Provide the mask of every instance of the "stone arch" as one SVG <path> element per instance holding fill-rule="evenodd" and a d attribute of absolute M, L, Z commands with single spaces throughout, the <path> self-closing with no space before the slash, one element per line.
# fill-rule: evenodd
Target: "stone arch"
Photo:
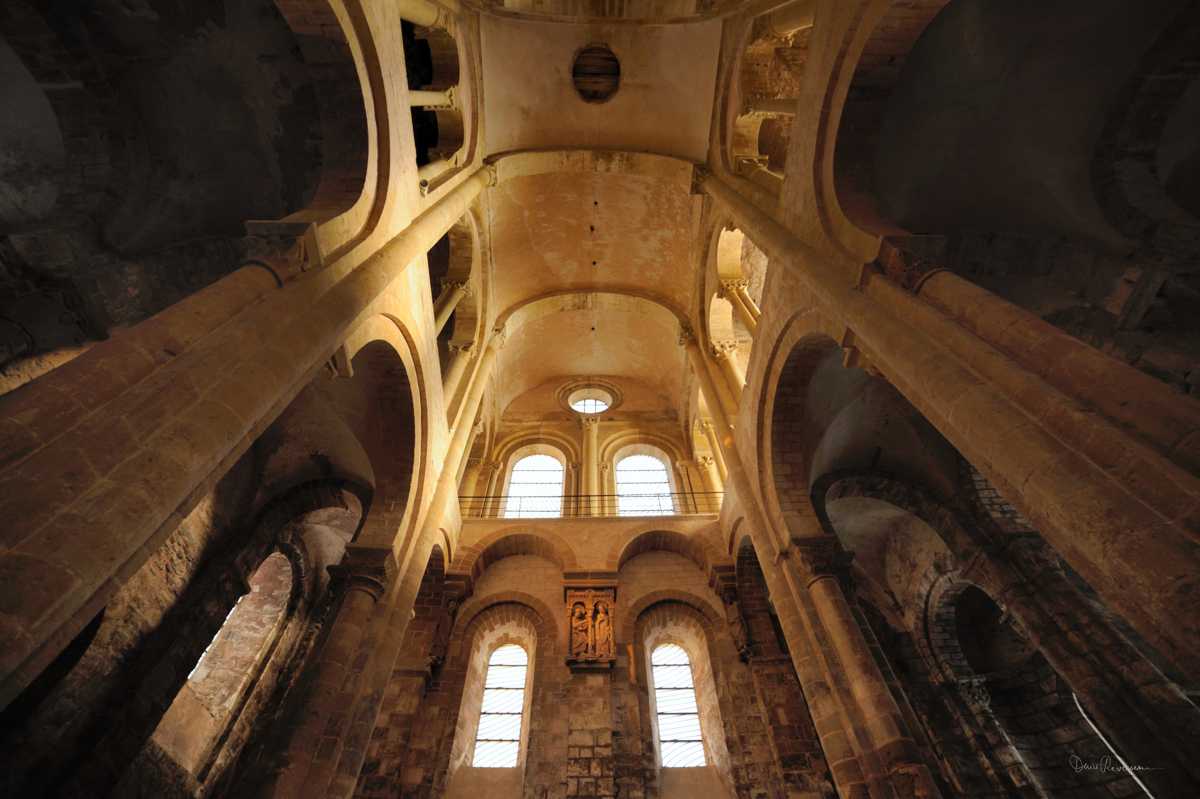
<path fill-rule="evenodd" d="M 840 213 L 850 224 L 872 235 L 911 235 L 886 218 L 874 193 L 874 158 L 886 104 L 900 73 L 895 64 L 902 64 L 928 25 L 950 0 L 916 0 L 912 2 L 890 4 L 870 21 L 869 35 L 856 54 L 853 75 L 836 127 L 836 139 L 831 157 L 834 191 Z"/>
<path fill-rule="evenodd" d="M 636 532 L 625 542 L 616 544 L 610 552 L 608 559 L 608 570 L 619 571 L 622 566 L 636 556 L 655 551 L 673 552 L 693 562 L 710 581 L 716 581 L 719 570 L 732 567 L 731 560 L 706 539 L 667 529 L 661 525 L 649 524 L 647 530 Z"/>
<path fill-rule="evenodd" d="M 566 469 L 570 463 L 580 460 L 579 446 L 570 436 L 554 430 L 540 429 L 535 433 L 519 432 L 497 442 L 492 447 L 496 460 L 508 464 L 516 457 L 518 452 L 524 454 L 547 454 L 559 461 Z"/>
<path fill-rule="evenodd" d="M 1097 140 L 1089 168 L 1095 198 L 1109 224 L 1134 241 L 1151 257 L 1191 260 L 1200 244 L 1200 209 L 1193 189 L 1192 196 L 1184 196 L 1172 183 L 1173 169 L 1166 175 L 1158 174 L 1164 163 L 1162 146 L 1176 110 L 1195 93 L 1194 82 L 1199 73 L 1196 56 L 1200 43 L 1200 13 L 1190 4 L 1164 27 L 1118 95 Z M 1191 154 L 1175 166 L 1190 167 L 1194 174 L 1197 151 L 1193 135 Z"/>
<path fill-rule="evenodd" d="M 305 210 L 294 216 L 322 225 L 354 210 L 368 194 L 367 187 L 369 148 L 368 119 L 359 72 L 350 38 L 359 39 L 357 32 L 349 33 L 331 4 L 325 0 L 313 3 L 302 0 L 276 0 L 275 4 L 297 36 L 306 61 L 323 67 L 314 71 L 314 82 L 324 130 L 324 157 L 321 180 L 314 197 Z M 353 227 L 359 228 L 367 221 L 363 207 Z"/>
<path fill-rule="evenodd" d="M 401 321 L 390 315 L 378 314 L 367 320 L 345 340 L 343 359 L 334 358 L 335 378 L 320 384 L 335 406 L 345 409 L 352 429 L 368 451 L 376 476 L 376 501 L 386 496 L 393 509 L 404 508 L 400 521 L 388 521 L 381 531 L 403 537 L 413 532 L 427 488 L 427 471 L 430 467 L 425 452 L 429 436 L 427 383 L 410 333 Z"/>
<path fill-rule="evenodd" d="M 517 555 L 535 555 L 551 562 L 563 572 L 578 571 L 579 565 L 572 547 L 565 538 L 545 528 L 521 525 L 499 530 L 468 546 L 459 547 L 451 572 L 466 579 L 471 586 L 488 567 L 501 559 Z"/>
<path fill-rule="evenodd" d="M 713 633 L 725 624 L 725 620 L 717 615 L 710 602 L 689 592 L 673 589 L 664 589 L 647 593 L 629 605 L 616 621 L 615 634 L 619 645 L 636 644 L 637 631 L 645 614 L 661 606 L 686 608 L 681 613 L 693 619 L 706 633 L 706 639 L 715 642 L 717 638 Z M 731 652 L 736 659 L 736 651 L 730 642 Z"/>
<path fill-rule="evenodd" d="M 821 330 L 822 321 L 817 312 L 796 314 L 777 340 L 767 367 L 765 385 L 760 400 L 758 438 L 762 443 L 759 468 L 761 492 L 769 519 L 781 535 L 790 536 L 811 534 L 810 521 L 816 519 L 809 497 L 808 475 L 803 463 L 804 439 L 803 417 L 794 410 L 806 406 L 809 383 L 817 365 L 836 342 Z"/>

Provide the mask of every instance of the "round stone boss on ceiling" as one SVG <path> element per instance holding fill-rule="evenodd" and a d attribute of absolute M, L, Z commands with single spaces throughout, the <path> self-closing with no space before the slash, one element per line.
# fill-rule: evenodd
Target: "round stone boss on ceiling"
<path fill-rule="evenodd" d="M 602 378 L 580 378 L 571 380 L 561 385 L 555 392 L 556 400 L 564 409 L 587 415 L 591 415 L 613 410 L 624 400 L 624 391 L 613 381 Z"/>
<path fill-rule="evenodd" d="M 577 53 L 572 68 L 572 76 L 575 87 L 585 102 L 604 103 L 618 90 L 620 77 L 620 65 L 616 57 L 608 46 L 603 44 L 589 44 Z"/>

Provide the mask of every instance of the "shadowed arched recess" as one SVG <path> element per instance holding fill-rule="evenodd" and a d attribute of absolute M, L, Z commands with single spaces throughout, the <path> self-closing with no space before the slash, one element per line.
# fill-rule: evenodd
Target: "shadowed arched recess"
<path fill-rule="evenodd" d="M 505 558 L 520 555 L 532 555 L 540 557 L 552 563 L 562 571 L 579 570 L 573 550 L 563 537 L 547 530 L 516 527 L 496 532 L 471 545 L 460 548 L 458 561 L 451 569 L 452 574 L 465 575 L 472 584 L 493 564 Z M 530 532 L 518 532 L 523 529 Z"/>

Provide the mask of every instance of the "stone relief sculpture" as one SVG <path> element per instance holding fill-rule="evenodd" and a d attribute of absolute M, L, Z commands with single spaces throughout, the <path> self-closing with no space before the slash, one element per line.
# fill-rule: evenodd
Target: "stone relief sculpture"
<path fill-rule="evenodd" d="M 615 659 L 616 651 L 613 626 L 613 608 L 615 604 L 615 589 L 567 589 L 568 623 L 570 634 L 570 655 L 566 661 L 573 668 L 606 668 Z"/>
<path fill-rule="evenodd" d="M 575 602 L 572 607 L 570 622 L 571 628 L 571 654 L 585 656 L 590 653 L 591 643 L 592 624 L 583 602 Z"/>
<path fill-rule="evenodd" d="M 455 598 L 451 598 L 442 610 L 430 649 L 428 660 L 431 673 L 436 674 L 444 663 L 449 643 L 450 636 L 460 602 Z"/>
<path fill-rule="evenodd" d="M 736 590 L 730 587 L 725 589 L 723 596 L 730 632 L 738 651 L 740 659 L 744 662 L 749 661 L 750 647 L 748 633 L 745 621 L 740 609 Z"/>

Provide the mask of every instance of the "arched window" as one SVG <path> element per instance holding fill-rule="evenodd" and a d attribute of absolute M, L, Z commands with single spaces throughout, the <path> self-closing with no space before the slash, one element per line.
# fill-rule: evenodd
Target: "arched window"
<path fill-rule="evenodd" d="M 691 664 L 687 654 L 681 647 L 673 644 L 662 644 L 653 651 L 651 658 L 659 750 L 662 768 L 706 766 L 706 764 Z"/>
<path fill-rule="evenodd" d="M 154 741 L 172 757 L 179 765 L 201 779 L 218 753 L 224 733 L 235 720 L 243 699 L 261 675 L 270 649 L 286 622 L 288 602 L 292 591 L 292 567 L 284 555 L 276 552 L 264 560 L 249 582 L 250 591 L 239 599 L 167 710 L 153 734 Z"/>
<path fill-rule="evenodd" d="M 663 462 L 654 457 L 646 455 L 630 455 L 619 462 L 616 467 L 616 480 L 619 516 L 646 516 L 671 515 L 675 513 L 667 471 Z"/>
<path fill-rule="evenodd" d="M 563 466 L 554 458 L 547 455 L 531 455 L 521 459 L 513 466 L 504 513 L 504 518 L 553 518 L 562 516 Z"/>
<path fill-rule="evenodd" d="M 497 648 L 489 660 L 478 727 L 471 766 L 489 768 L 516 767 L 518 763 L 528 659 L 526 651 L 519 645 L 511 644 Z"/>

